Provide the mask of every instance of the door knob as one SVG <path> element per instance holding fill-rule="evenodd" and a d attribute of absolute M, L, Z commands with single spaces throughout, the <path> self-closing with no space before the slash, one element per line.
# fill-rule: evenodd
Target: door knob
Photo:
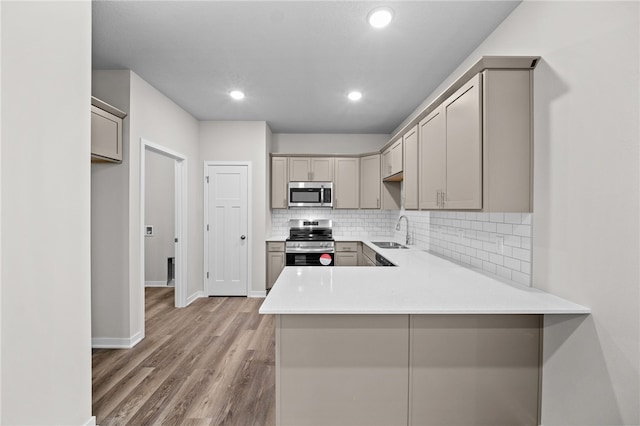
<path fill-rule="evenodd" d="M 245 235 L 241 235 L 240 239 L 241 237 L 241 240 L 245 240 L 246 238 L 246 236 Z"/>

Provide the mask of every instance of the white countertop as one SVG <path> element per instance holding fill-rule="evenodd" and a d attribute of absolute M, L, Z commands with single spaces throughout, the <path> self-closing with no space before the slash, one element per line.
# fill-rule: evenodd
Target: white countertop
<path fill-rule="evenodd" d="M 368 240 L 349 237 L 339 239 L 345 241 L 361 241 L 394 263 L 398 267 L 285 267 L 260 308 L 261 314 L 589 314 L 590 309 L 531 287 L 503 282 L 415 248 L 408 249 L 380 249 Z M 387 237 L 372 241 L 390 241 Z"/>

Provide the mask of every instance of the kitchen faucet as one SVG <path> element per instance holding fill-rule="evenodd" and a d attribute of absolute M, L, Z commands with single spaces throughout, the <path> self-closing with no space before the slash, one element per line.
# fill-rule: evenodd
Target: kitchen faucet
<path fill-rule="evenodd" d="M 406 215 L 401 215 L 398 220 L 397 224 L 396 225 L 396 230 L 398 230 L 398 232 L 401 228 L 400 223 L 403 217 L 406 221 L 406 233 L 405 244 L 408 245 L 409 245 L 410 240 L 409 227 L 409 221 Z"/>

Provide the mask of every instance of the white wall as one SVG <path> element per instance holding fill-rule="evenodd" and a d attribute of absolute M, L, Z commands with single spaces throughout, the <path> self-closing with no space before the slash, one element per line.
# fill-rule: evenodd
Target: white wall
<path fill-rule="evenodd" d="M 264 180 L 267 180 L 268 136 L 269 132 L 266 122 L 219 122 L 208 121 L 200 123 L 200 142 L 201 160 L 206 161 L 250 161 L 252 165 L 252 193 L 250 194 L 252 206 L 252 235 L 247 236 L 251 242 L 252 264 L 252 275 L 250 279 L 250 294 L 257 295 L 264 294 L 266 287 L 265 241 L 267 234 L 267 220 L 265 216 L 270 214 L 268 207 L 268 190 Z M 201 168 L 201 178 L 203 172 Z"/>
<path fill-rule="evenodd" d="M 128 273 L 130 260 L 128 250 L 128 217 L 126 213 L 129 207 L 129 175 L 128 171 L 130 160 L 129 150 L 130 96 L 130 71 L 124 70 L 110 71 L 93 70 L 92 75 L 92 95 L 114 106 L 128 114 L 123 123 L 123 164 L 107 163 L 91 163 L 91 265 L 92 335 L 94 343 L 109 344 L 116 344 L 124 338 L 127 342 L 132 336 L 130 332 L 130 306 Z"/>
<path fill-rule="evenodd" d="M 140 137 L 170 149 L 187 157 L 187 221 L 188 225 L 187 238 L 187 263 L 188 277 L 186 293 L 188 298 L 202 290 L 202 248 L 203 240 L 201 224 L 202 220 L 202 174 L 199 162 L 198 135 L 198 121 L 172 101 L 133 72 L 131 72 L 131 102 L 130 155 L 131 161 L 129 171 L 129 251 L 131 261 L 129 275 L 132 314 L 131 335 L 142 329 L 144 324 L 144 290 L 140 268 L 141 242 L 140 237 L 143 231 L 140 227 Z"/>
<path fill-rule="evenodd" d="M 168 275 L 167 259 L 175 256 L 175 189 L 175 160 L 168 157 L 152 151 L 147 151 L 145 159 L 145 224 L 153 227 L 153 235 L 145 238 L 145 282 L 160 283 L 166 286 Z"/>
<path fill-rule="evenodd" d="M 198 137 L 198 121 L 132 71 L 101 70 L 93 72 L 93 91 L 95 96 L 129 113 L 125 121 L 123 143 L 123 164 L 103 166 L 110 169 L 112 174 L 99 189 L 94 186 L 92 205 L 108 208 L 109 219 L 102 215 L 102 222 L 93 221 L 94 234 L 104 221 L 109 221 L 109 239 L 101 246 L 103 252 L 112 252 L 118 259 L 94 258 L 94 265 L 100 264 L 102 273 L 93 275 L 93 286 L 101 282 L 101 297 L 94 298 L 94 303 L 104 307 L 100 315 L 93 315 L 93 340 L 133 343 L 142 336 L 144 321 L 144 287 L 141 263 L 140 195 L 140 138 L 153 142 L 187 157 L 188 178 L 187 205 L 188 212 L 187 261 L 188 277 L 186 293 L 188 297 L 202 291 L 202 221 L 202 177 L 199 160 Z M 112 281 L 113 276 L 117 276 L 117 281 Z M 112 269 L 105 271 L 110 264 Z"/>
<path fill-rule="evenodd" d="M 482 55 L 540 55 L 542 60 L 534 72 L 534 128 L 535 156 L 533 250 L 533 286 L 592 308 L 592 316 L 547 316 L 545 320 L 542 389 L 542 425 L 640 425 L 640 260 L 639 119 L 639 62 L 639 2 L 548 2 L 524 1 L 426 101 L 425 105 Z"/>
<path fill-rule="evenodd" d="M 1 311 L 2 409 L 0 423 L 8 425 L 82 425 L 91 423 L 90 276 L 90 146 L 91 5 L 89 1 L 73 2 L 2 2 L 2 130 L 2 202 L 1 269 L 3 286 Z"/>
<path fill-rule="evenodd" d="M 300 154 L 361 154 L 379 151 L 389 140 L 389 135 L 385 134 L 273 134 L 271 148 L 271 153 Z"/>

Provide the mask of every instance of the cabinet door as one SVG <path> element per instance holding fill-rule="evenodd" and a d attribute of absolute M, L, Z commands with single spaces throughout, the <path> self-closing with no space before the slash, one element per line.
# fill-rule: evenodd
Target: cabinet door
<path fill-rule="evenodd" d="M 538 425 L 538 408 L 540 333 L 540 315 L 410 315 L 410 408 L 409 425 L 429 426 L 488 425 Z"/>
<path fill-rule="evenodd" d="M 288 207 L 288 196 L 287 192 L 288 188 L 288 161 L 287 157 L 272 157 L 271 166 L 271 209 L 284 209 Z"/>
<path fill-rule="evenodd" d="M 310 172 L 311 170 L 310 179 L 312 181 L 317 181 L 324 182 L 322 181 L 332 182 L 334 179 L 334 158 L 329 157 L 325 157 L 313 158 L 313 156 L 310 160 Z"/>
<path fill-rule="evenodd" d="M 407 132 L 403 138 L 404 161 L 403 168 L 404 203 L 404 209 L 418 209 L 418 126 L 415 126 Z"/>
<path fill-rule="evenodd" d="M 355 209 L 359 208 L 359 158 L 335 158 L 335 165 L 334 203 L 334 208 L 343 209 Z"/>
<path fill-rule="evenodd" d="M 382 164 L 381 166 L 382 170 L 381 174 L 383 179 L 391 175 L 392 173 L 391 149 L 391 148 L 386 149 L 382 154 Z"/>
<path fill-rule="evenodd" d="M 285 265 L 285 252 L 267 252 L 267 289 L 270 289 L 276 281 L 283 269 Z"/>
<path fill-rule="evenodd" d="M 419 123 L 418 153 L 419 155 L 419 209 L 436 209 L 441 208 L 440 195 L 445 188 L 446 170 L 446 144 L 445 121 L 442 107 L 438 107 Z"/>
<path fill-rule="evenodd" d="M 92 105 L 91 108 L 91 151 L 92 157 L 101 160 L 120 162 L 122 161 L 122 119 Z"/>
<path fill-rule="evenodd" d="M 343 253 L 335 253 L 335 266 L 358 266 L 358 257 L 357 253 L 347 253 L 341 252 Z"/>
<path fill-rule="evenodd" d="M 462 87 L 444 103 L 444 107 L 446 127 L 446 191 L 445 208 L 452 209 L 482 209 L 482 138 L 481 115 L 481 77 L 479 73 Z"/>
<path fill-rule="evenodd" d="M 392 175 L 399 173 L 403 171 L 403 140 L 401 139 L 394 143 L 390 149 L 391 150 L 390 159 L 390 167 Z"/>
<path fill-rule="evenodd" d="M 381 185 L 380 168 L 380 160 L 381 156 L 378 154 L 364 157 L 360 158 L 360 169 L 361 173 L 360 186 L 360 208 L 365 209 L 380 209 L 380 189 Z"/>
<path fill-rule="evenodd" d="M 309 181 L 311 176 L 310 171 L 310 159 L 307 157 L 289 157 L 289 181 Z"/>

